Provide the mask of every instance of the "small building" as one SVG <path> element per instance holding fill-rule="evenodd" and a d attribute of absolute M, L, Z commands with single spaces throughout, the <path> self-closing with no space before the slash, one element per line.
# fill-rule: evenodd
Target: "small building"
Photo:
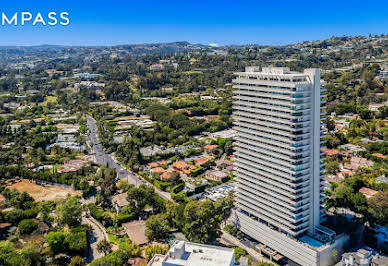
<path fill-rule="evenodd" d="M 123 207 L 128 205 L 130 203 L 127 200 L 127 193 L 122 193 L 120 194 L 115 195 L 112 197 L 112 201 L 117 213 L 119 213 Z"/>
<path fill-rule="evenodd" d="M 376 195 L 377 193 L 378 195 L 378 191 L 368 188 L 364 187 L 363 187 L 359 189 L 359 192 L 363 194 L 366 198 L 369 198 Z"/>
<path fill-rule="evenodd" d="M 200 158 L 194 160 L 195 165 L 197 166 L 201 166 L 207 163 L 213 159 L 215 157 L 211 156 L 209 156 Z"/>
<path fill-rule="evenodd" d="M 205 152 L 208 153 L 215 153 L 217 151 L 218 147 L 218 145 L 205 145 L 204 148 Z"/>
<path fill-rule="evenodd" d="M 345 150 L 347 150 L 355 154 L 359 154 L 361 151 L 365 151 L 365 148 L 355 145 L 351 144 L 347 143 L 349 144 L 340 145 L 339 148 L 341 148 Z"/>
<path fill-rule="evenodd" d="M 199 244 L 190 242 L 181 241 L 177 240 L 171 247 L 166 255 L 156 254 L 154 256 L 147 265 L 148 266 L 194 266 L 200 265 L 201 266 L 235 266 L 235 253 L 234 249 L 210 245 Z"/>
<path fill-rule="evenodd" d="M 340 153 L 340 151 L 335 149 L 322 148 L 321 151 L 327 155 L 327 156 L 332 157 L 337 157 Z"/>
<path fill-rule="evenodd" d="M 165 171 L 166 170 L 161 167 L 155 167 L 157 168 L 153 168 L 150 170 L 154 173 L 164 173 Z"/>
<path fill-rule="evenodd" d="M 66 162 L 58 169 L 58 173 L 80 173 L 80 172 L 84 166 L 85 166 L 89 163 L 87 161 L 83 160 L 70 160 Z"/>
<path fill-rule="evenodd" d="M 173 170 L 171 169 L 166 170 L 164 173 L 161 174 L 160 178 L 164 180 L 169 180 L 171 178 Z"/>
<path fill-rule="evenodd" d="M 218 186 L 206 189 L 205 192 L 205 198 L 215 202 L 216 201 L 220 198 L 224 198 L 228 196 L 229 194 L 230 193 L 234 191 L 234 186 L 227 184 L 223 184 Z"/>
<path fill-rule="evenodd" d="M 383 159 L 386 159 L 388 157 L 380 153 L 373 153 L 372 156 Z"/>
<path fill-rule="evenodd" d="M 388 265 L 388 257 L 378 254 L 376 254 L 376 252 L 369 248 L 361 248 L 363 249 L 359 249 L 357 252 L 353 252 L 343 253 L 341 261 L 339 265 L 348 266 L 383 266 Z"/>
<path fill-rule="evenodd" d="M 187 162 L 182 161 L 178 161 L 173 163 L 173 167 L 176 171 L 184 173 L 188 175 L 190 174 L 190 170 L 194 170 L 195 168 L 195 166 L 185 163 Z"/>
<path fill-rule="evenodd" d="M 4 204 L 6 202 L 6 198 L 1 194 L 0 195 L 0 205 Z"/>
<path fill-rule="evenodd" d="M 154 64 L 149 67 L 150 71 L 154 71 L 155 72 L 159 71 L 163 71 L 165 68 L 163 64 Z"/>
<path fill-rule="evenodd" d="M 145 234 L 146 224 L 145 226 L 145 221 L 141 220 L 137 221 L 135 221 L 122 224 L 122 226 L 127 234 L 131 241 L 139 245 L 139 246 L 143 246 L 147 244 L 149 242 Z"/>
<path fill-rule="evenodd" d="M 210 171 L 206 173 L 206 178 L 209 179 L 220 182 L 224 181 L 228 176 L 228 174 L 224 172 L 217 170 L 213 170 L 215 171 Z"/>
<path fill-rule="evenodd" d="M 377 184 L 378 183 L 383 183 L 388 184 L 388 177 L 387 177 L 384 175 L 381 176 L 376 179 Z"/>

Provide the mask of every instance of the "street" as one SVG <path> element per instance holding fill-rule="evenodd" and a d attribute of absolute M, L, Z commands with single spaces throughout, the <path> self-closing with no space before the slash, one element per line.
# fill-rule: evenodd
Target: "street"
<path fill-rule="evenodd" d="M 102 148 L 99 141 L 97 128 L 96 121 L 91 117 L 87 114 L 87 126 L 90 132 L 89 137 L 95 158 L 96 158 L 96 162 L 101 164 L 107 167 L 116 169 L 118 179 L 123 180 L 121 179 L 127 180 L 128 183 L 133 184 L 137 187 L 142 184 L 151 185 L 138 177 L 137 177 L 135 173 L 129 171 L 117 163 L 110 154 L 106 153 Z M 162 191 L 156 188 L 154 188 L 156 192 L 164 199 L 171 200 L 170 193 Z"/>
<path fill-rule="evenodd" d="M 97 223 L 96 224 L 95 219 L 91 218 L 88 218 L 84 216 L 82 218 L 82 224 L 86 224 L 90 225 L 93 229 L 93 233 L 88 235 L 88 239 L 90 244 L 89 249 L 89 255 L 87 259 L 88 264 L 89 263 L 95 259 L 101 258 L 104 254 L 99 252 L 97 249 L 97 244 L 102 240 L 107 238 L 106 233 L 102 227 Z"/>
<path fill-rule="evenodd" d="M 98 136 L 97 131 L 96 121 L 88 115 L 87 117 L 87 125 L 90 132 L 89 139 L 91 142 L 92 148 L 97 162 L 107 167 L 116 169 L 118 179 L 124 179 L 128 181 L 128 182 L 137 186 L 141 184 L 145 184 L 145 182 L 137 177 L 136 177 L 134 173 L 130 173 L 124 168 L 113 160 L 112 156 L 104 151 L 100 145 Z"/>

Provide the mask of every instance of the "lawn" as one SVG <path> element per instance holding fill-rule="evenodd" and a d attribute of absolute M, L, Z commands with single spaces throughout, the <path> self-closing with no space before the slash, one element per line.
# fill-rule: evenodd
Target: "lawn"
<path fill-rule="evenodd" d="M 47 106 L 48 103 L 57 103 L 57 97 L 55 96 L 46 96 L 45 99 L 46 100 L 42 103 L 39 104 L 42 106 Z"/>

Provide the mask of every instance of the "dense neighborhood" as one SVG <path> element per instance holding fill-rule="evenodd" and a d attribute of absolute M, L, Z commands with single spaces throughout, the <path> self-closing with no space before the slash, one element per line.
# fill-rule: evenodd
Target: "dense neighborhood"
<path fill-rule="evenodd" d="M 235 198 L 239 185 L 235 170 L 239 165 L 234 144 L 239 138 L 234 122 L 236 115 L 233 78 L 248 66 L 289 68 L 298 72 L 308 68 L 320 68 L 326 106 L 324 119 L 325 143 L 320 150 L 325 162 L 324 193 L 325 221 L 321 224 L 335 235 L 347 235 L 347 242 L 341 250 L 334 249 L 330 256 L 335 265 L 388 265 L 388 145 L 388 35 L 371 36 L 335 37 L 326 40 L 278 46 L 247 45 L 214 47 L 183 42 L 103 47 L 0 47 L 0 265 L 204 265 L 254 265 L 293 265 L 286 256 L 257 241 L 230 222 L 235 206 Z M 193 264 L 184 264 L 181 253 L 189 255 Z M 364 264 L 348 264 L 361 259 Z"/>

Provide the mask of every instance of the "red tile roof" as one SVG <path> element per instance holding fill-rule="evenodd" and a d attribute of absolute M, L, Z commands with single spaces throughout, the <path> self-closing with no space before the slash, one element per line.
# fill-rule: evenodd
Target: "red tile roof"
<path fill-rule="evenodd" d="M 213 159 L 213 156 L 209 156 L 207 157 L 203 157 L 195 160 L 195 164 L 196 166 L 200 166 L 206 163 L 212 159 Z"/>
<path fill-rule="evenodd" d="M 372 189 L 364 187 L 363 187 L 358 191 L 368 197 L 373 196 L 379 193 L 377 192 L 379 191 L 376 191 Z"/>
<path fill-rule="evenodd" d="M 330 157 L 339 155 L 340 151 L 335 149 L 331 149 L 323 148 L 320 150 L 328 156 L 330 156 Z"/>
<path fill-rule="evenodd" d="M 204 146 L 204 149 L 207 150 L 213 150 L 218 148 L 218 145 L 214 144 L 215 145 L 208 145 Z"/>
<path fill-rule="evenodd" d="M 372 155 L 379 158 L 385 159 L 388 157 L 380 153 L 373 153 Z"/>
<path fill-rule="evenodd" d="M 162 173 L 166 171 L 162 168 L 160 167 L 159 167 L 155 168 L 154 168 L 150 171 L 157 173 Z"/>

